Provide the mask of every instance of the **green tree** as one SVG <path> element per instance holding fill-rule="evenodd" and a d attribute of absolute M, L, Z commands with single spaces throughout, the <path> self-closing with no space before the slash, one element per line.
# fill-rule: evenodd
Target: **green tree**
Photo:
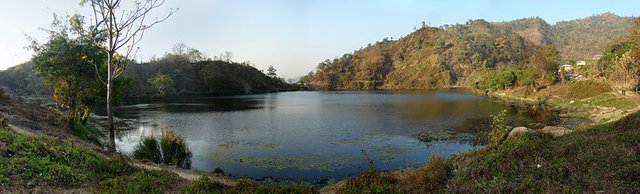
<path fill-rule="evenodd" d="M 161 73 L 157 73 L 156 75 L 148 80 L 148 82 L 156 93 L 155 94 L 156 97 L 164 97 L 168 95 L 171 95 L 175 93 L 174 84 L 174 80 L 169 75 Z"/>
<path fill-rule="evenodd" d="M 552 84 L 556 79 L 556 75 L 560 58 L 560 54 L 556 48 L 552 46 L 547 45 L 545 46 L 533 46 L 527 49 L 527 67 L 524 74 L 525 78 L 523 79 L 521 85 L 528 85 L 532 86 L 535 91 L 545 86 Z"/>
<path fill-rule="evenodd" d="M 101 48 L 94 45 L 88 40 L 81 37 L 75 38 L 70 38 L 66 27 L 59 25 L 60 22 L 56 20 L 54 27 L 59 27 L 58 31 L 50 30 L 50 40 L 44 44 L 39 44 L 34 41 L 30 47 L 36 52 L 32 59 L 35 64 L 33 67 L 37 75 L 42 77 L 46 85 L 52 88 L 54 99 L 59 103 L 61 107 L 67 109 L 69 118 L 68 124 L 69 128 L 78 130 L 77 128 L 82 127 L 86 125 L 90 114 L 99 97 L 102 87 L 96 76 L 97 73 L 102 73 L 95 64 L 103 64 L 106 58 L 106 53 Z"/>
<path fill-rule="evenodd" d="M 107 124 L 109 132 L 109 141 L 108 150 L 113 153 L 116 152 L 115 139 L 115 127 L 113 121 L 113 114 L 114 80 L 121 76 L 125 71 L 132 61 L 120 59 L 134 58 L 139 48 L 137 45 L 142 39 L 146 30 L 168 19 L 176 11 L 172 8 L 165 17 L 155 17 L 155 20 L 150 21 L 146 20 L 149 13 L 164 4 L 165 0 L 147 0 L 123 5 L 121 0 L 80 0 L 81 5 L 89 4 L 92 9 L 93 20 L 89 26 L 85 28 L 82 21 L 82 17 L 74 17 L 72 24 L 74 30 L 91 40 L 106 53 L 106 63 L 107 75 L 105 80 L 100 80 L 106 84 L 106 96 Z"/>
<path fill-rule="evenodd" d="M 266 75 L 272 78 L 276 78 L 277 76 L 276 71 L 277 71 L 274 67 L 270 65 L 268 69 L 267 68 L 267 73 Z"/>

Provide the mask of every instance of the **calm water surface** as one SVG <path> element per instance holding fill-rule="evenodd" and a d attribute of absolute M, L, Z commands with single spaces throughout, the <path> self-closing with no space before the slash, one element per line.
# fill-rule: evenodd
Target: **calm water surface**
<path fill-rule="evenodd" d="M 116 116 L 137 119 L 142 123 L 133 130 L 119 132 L 117 140 L 118 150 L 130 154 L 142 136 L 159 135 L 167 126 L 185 137 L 193 153 L 192 169 L 207 171 L 219 167 L 233 177 L 270 178 L 298 181 L 313 181 L 342 178 L 367 169 L 368 159 L 374 159 L 377 169 L 390 170 L 419 165 L 427 161 L 431 153 L 447 156 L 464 151 L 479 148 L 468 141 L 448 140 L 425 143 L 415 139 L 413 135 L 427 130 L 448 129 L 460 126 L 469 119 L 486 117 L 508 107 L 508 106 L 483 97 L 458 92 L 454 90 L 440 91 L 312 92 L 293 92 L 221 97 L 188 97 L 169 100 L 172 102 L 141 102 L 116 108 Z"/>

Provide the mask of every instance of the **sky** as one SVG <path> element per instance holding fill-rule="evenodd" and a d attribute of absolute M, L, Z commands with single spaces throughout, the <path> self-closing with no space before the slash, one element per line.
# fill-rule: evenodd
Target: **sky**
<path fill-rule="evenodd" d="M 497 22 L 537 16 L 552 24 L 564 20 L 582 18 L 606 12 L 611 12 L 624 16 L 640 16 L 640 1 L 636 0 L 432 0 L 167 0 L 164 5 L 152 13 L 153 17 L 168 13 L 170 8 L 179 8 L 177 12 L 164 22 L 155 26 L 147 31 L 143 40 L 139 45 L 141 49 L 136 60 L 145 61 L 152 57 L 161 57 L 177 43 L 183 43 L 212 57 L 228 51 L 233 53 L 235 62 L 251 61 L 258 69 L 265 70 L 270 64 L 277 69 L 278 76 L 286 78 L 294 78 L 305 74 L 314 69 L 318 63 L 353 51 L 387 37 L 399 38 L 411 33 L 415 27 L 420 26 L 423 21 L 432 26 L 463 23 L 471 19 L 482 19 Z M 78 4 L 79 0 L 10 0 L 0 10 L 0 71 L 29 60 L 34 53 L 26 48 L 29 44 L 27 36 L 46 43 L 48 35 L 41 29 L 50 27 L 53 20 L 53 14 L 62 15 L 79 13 L 89 16 L 90 7 L 83 7 Z"/>

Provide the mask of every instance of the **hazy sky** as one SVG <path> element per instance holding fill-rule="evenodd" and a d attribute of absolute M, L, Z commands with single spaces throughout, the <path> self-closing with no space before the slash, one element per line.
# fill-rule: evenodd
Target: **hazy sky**
<path fill-rule="evenodd" d="M 233 52 L 235 61 L 253 61 L 258 69 L 266 69 L 270 64 L 277 68 L 279 76 L 287 78 L 297 77 L 313 70 L 318 63 L 355 50 L 386 37 L 399 38 L 411 32 L 424 21 L 436 26 L 447 24 L 463 23 L 470 19 L 482 18 L 491 21 L 505 21 L 527 17 L 539 16 L 552 24 L 558 21 L 585 17 L 609 11 L 625 16 L 640 16 L 640 1 L 634 0 L 423 0 L 167 0 L 166 5 L 155 13 L 165 13 L 170 8 L 179 8 L 178 12 L 168 20 L 149 30 L 141 44 L 141 51 L 137 59 L 146 60 L 153 56 L 161 56 L 172 48 L 175 43 L 182 42 L 211 56 L 227 51 Z M 41 41 L 46 41 L 47 35 L 40 28 L 49 28 L 54 13 L 61 15 L 79 13 L 88 13 L 88 7 L 81 7 L 76 0 L 8 0 L 0 9 L 0 69 L 5 69 L 30 59 L 32 52 L 24 48 L 28 45 L 26 34 Z"/>

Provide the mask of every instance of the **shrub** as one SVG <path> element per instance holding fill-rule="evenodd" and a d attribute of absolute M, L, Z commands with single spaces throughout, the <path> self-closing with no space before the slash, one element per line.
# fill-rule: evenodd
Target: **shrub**
<path fill-rule="evenodd" d="M 156 163 L 161 163 L 162 161 L 162 157 L 159 145 L 157 140 L 153 137 L 144 137 L 139 144 L 134 150 L 133 154 L 133 158 L 137 160 L 141 160 L 145 159 Z"/>
<path fill-rule="evenodd" d="M 507 111 L 506 109 L 501 111 L 496 115 L 492 115 L 491 118 L 491 127 L 489 147 L 494 147 L 500 144 L 505 140 L 507 136 L 510 131 L 510 127 L 506 124 L 505 119 L 507 115 Z"/>
<path fill-rule="evenodd" d="M 175 165 L 182 168 L 191 168 L 191 162 L 192 154 L 188 146 L 183 137 L 176 134 L 170 129 L 165 129 L 161 137 L 160 141 L 160 145 L 162 152 L 163 162 L 168 165 Z"/>
<path fill-rule="evenodd" d="M 604 93 L 612 91 L 610 86 L 609 85 L 605 83 L 601 83 L 593 81 L 587 80 L 589 81 L 582 81 L 570 82 L 567 97 L 577 99 L 582 99 L 591 97 Z"/>

